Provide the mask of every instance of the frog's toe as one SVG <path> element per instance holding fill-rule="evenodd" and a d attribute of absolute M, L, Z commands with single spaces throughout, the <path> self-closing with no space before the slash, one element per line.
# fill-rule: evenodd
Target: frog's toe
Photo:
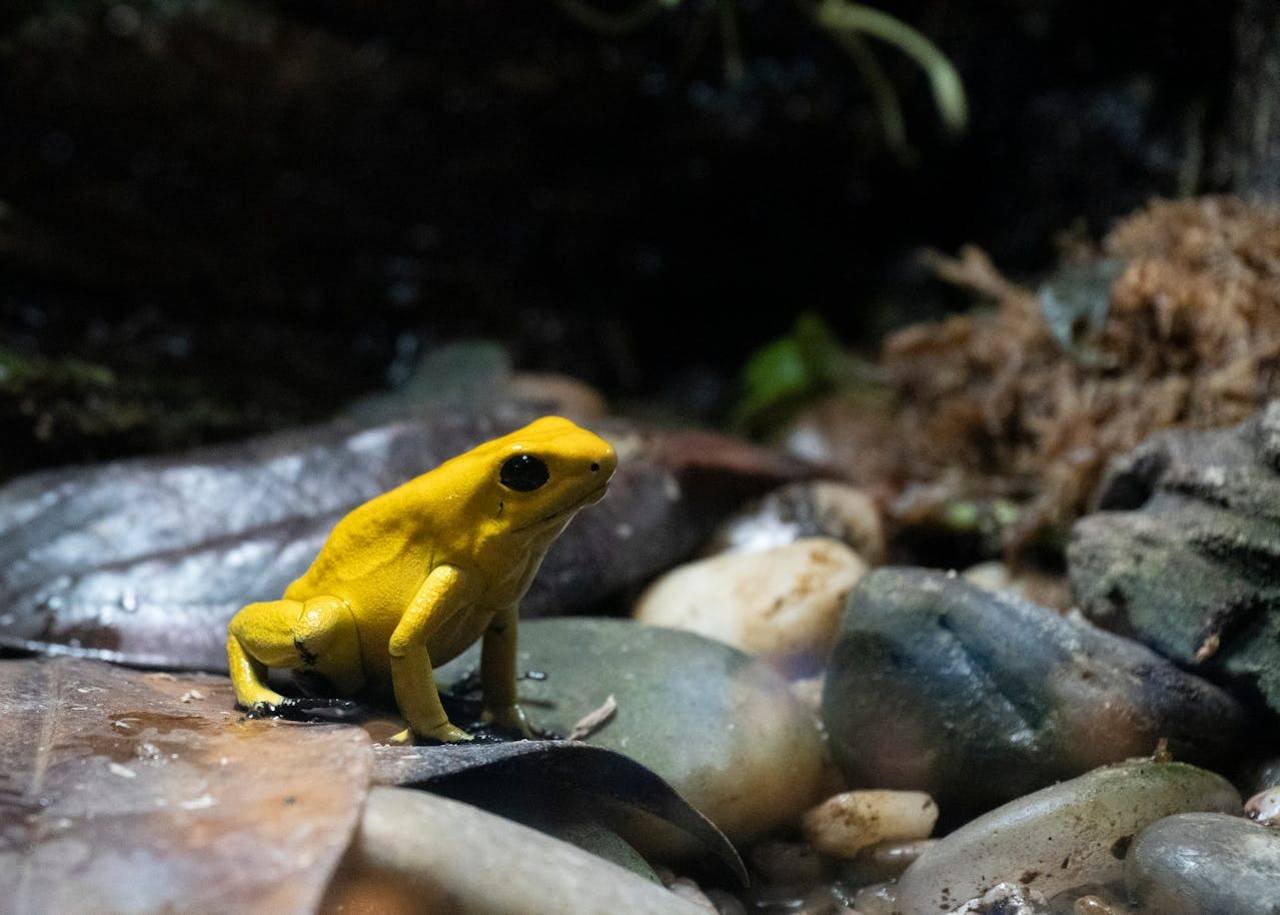
<path fill-rule="evenodd" d="M 522 707 L 518 705 L 486 709 L 482 716 L 482 720 L 500 729 L 521 734 L 524 738 L 533 738 L 533 733 L 527 717 Z"/>
<path fill-rule="evenodd" d="M 255 702 L 249 705 L 246 710 L 246 717 L 254 719 L 275 717 L 279 715 L 279 703 L 264 700 Z"/>
<path fill-rule="evenodd" d="M 408 728 L 399 732 L 388 739 L 386 743 L 394 745 L 412 745 L 425 742 L 432 743 L 458 743 L 474 741 L 475 737 L 466 731 L 451 724 L 447 723 L 434 728 L 424 734 L 419 734 Z"/>
<path fill-rule="evenodd" d="M 424 735 L 427 739 L 444 743 L 457 743 L 474 741 L 474 736 L 461 728 L 447 722 L 434 728 L 428 733 Z"/>

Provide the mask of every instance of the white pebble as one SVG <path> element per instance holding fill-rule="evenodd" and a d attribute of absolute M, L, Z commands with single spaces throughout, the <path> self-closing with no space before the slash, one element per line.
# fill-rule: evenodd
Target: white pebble
<path fill-rule="evenodd" d="M 805 814 L 802 823 L 804 835 L 809 843 L 826 854 L 843 858 L 853 858 L 862 850 L 882 842 L 921 839 L 927 838 L 932 832 L 938 817 L 938 807 L 931 797 L 924 792 L 881 790 L 858 790 L 835 795 Z"/>
<path fill-rule="evenodd" d="M 1280 787 L 1273 787 L 1254 795 L 1245 805 L 1245 814 L 1262 825 L 1271 827 L 1280 826 Z"/>

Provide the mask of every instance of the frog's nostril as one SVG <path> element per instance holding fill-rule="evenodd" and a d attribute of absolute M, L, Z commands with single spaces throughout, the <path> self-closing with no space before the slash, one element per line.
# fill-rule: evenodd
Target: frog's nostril
<path fill-rule="evenodd" d="M 598 472 L 601 466 L 597 463 L 593 462 L 590 466 L 591 472 Z"/>

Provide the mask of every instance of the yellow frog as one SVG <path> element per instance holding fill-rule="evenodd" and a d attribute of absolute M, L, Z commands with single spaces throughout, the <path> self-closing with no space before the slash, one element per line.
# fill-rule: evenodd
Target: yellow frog
<path fill-rule="evenodd" d="M 245 605 L 229 622 L 227 648 L 230 672 L 239 705 L 262 713 L 289 707 L 290 702 L 265 684 L 268 667 L 322 674 L 342 696 L 389 689 L 410 728 L 391 739 L 410 743 L 414 736 L 448 742 L 470 740 L 470 734 L 448 722 L 433 679 L 433 664 L 445 664 L 482 636 L 481 667 L 485 720 L 529 736 L 529 727 L 516 695 L 516 629 L 518 608 L 548 549 L 579 509 L 602 499 L 618 459 L 605 440 L 560 417 L 544 417 L 513 433 L 488 442 L 360 506 L 339 521 L 308 571 L 287 588 L 282 600 Z"/>

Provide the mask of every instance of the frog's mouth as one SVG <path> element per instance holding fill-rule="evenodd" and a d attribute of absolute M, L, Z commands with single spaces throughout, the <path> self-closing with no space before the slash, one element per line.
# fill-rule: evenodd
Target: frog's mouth
<path fill-rule="evenodd" d="M 517 533 L 547 524 L 590 504 L 597 502 L 603 497 L 608 484 L 606 482 L 587 493 L 579 500 L 566 507 L 534 521 L 514 529 L 511 533 Z"/>

